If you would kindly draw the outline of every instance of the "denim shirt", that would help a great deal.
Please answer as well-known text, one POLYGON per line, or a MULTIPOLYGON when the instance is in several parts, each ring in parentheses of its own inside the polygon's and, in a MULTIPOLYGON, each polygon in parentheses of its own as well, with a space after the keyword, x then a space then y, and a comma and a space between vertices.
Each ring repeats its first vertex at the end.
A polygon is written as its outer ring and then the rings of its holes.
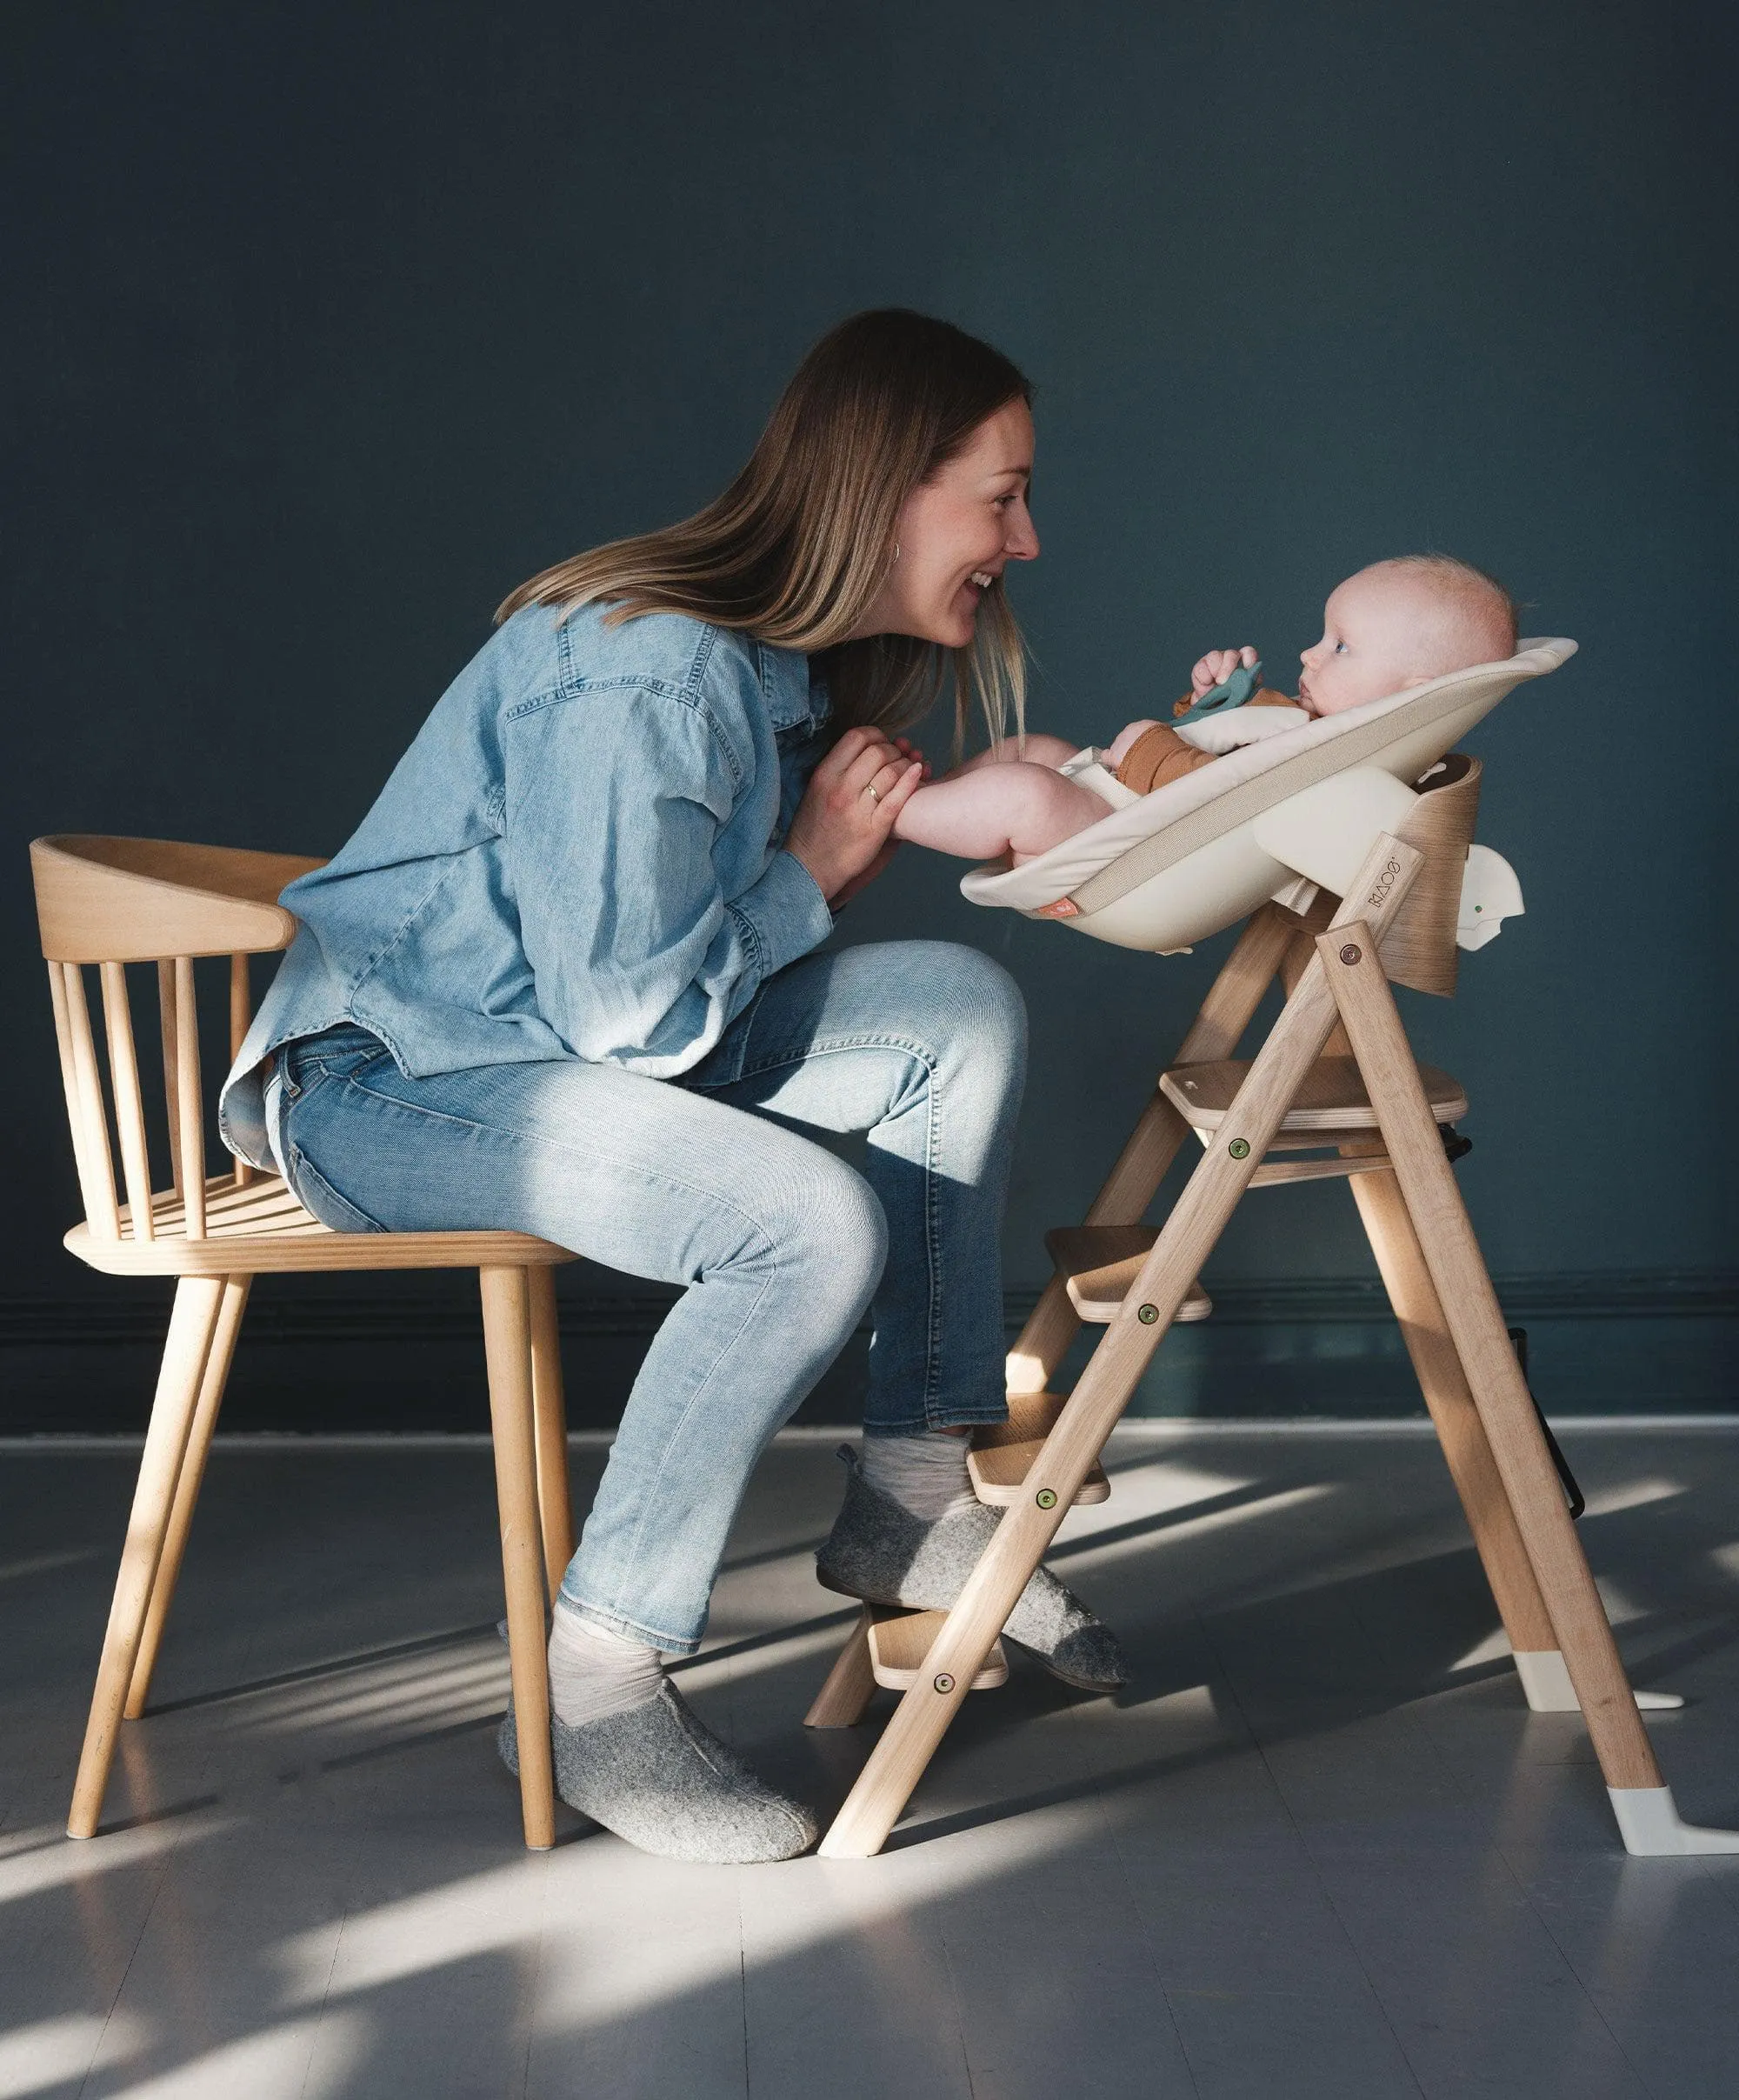
POLYGON ((670 1078, 698 1063, 769 976, 821 943, 833 924, 828 905, 805 868, 779 847, 822 748, 829 702, 806 657, 679 615, 652 615, 609 627, 596 606, 570 616, 531 605, 501 627, 440 699, 355 835, 333 859, 282 893, 301 925, 224 1084, 219 1122, 230 1149, 268 1167, 263 1061, 283 1043, 350 1021, 377 1035, 409 1077, 496 1063, 575 1058, 670 1078))

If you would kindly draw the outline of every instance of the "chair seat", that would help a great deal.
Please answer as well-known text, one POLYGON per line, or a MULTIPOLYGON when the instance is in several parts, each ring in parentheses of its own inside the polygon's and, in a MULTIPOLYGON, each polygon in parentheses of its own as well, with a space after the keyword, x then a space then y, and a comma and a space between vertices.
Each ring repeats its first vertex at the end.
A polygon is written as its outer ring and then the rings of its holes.
POLYGON ((277 1175, 261 1175, 240 1187, 228 1174, 206 1181, 206 1237, 188 1238, 183 1202, 171 1192, 151 1197, 152 1239, 131 1237, 130 1209, 120 1208, 122 1238, 108 1239, 82 1223, 65 1236, 67 1250, 99 1271, 111 1274, 203 1277, 316 1270, 408 1270, 553 1265, 576 1259, 571 1251, 529 1235, 502 1231, 374 1233, 336 1233, 307 1211, 277 1175))
MULTIPOLYGON (((1282 1134, 1376 1130, 1377 1121, 1355 1059, 1349 1057, 1323 1057, 1308 1070, 1296 1099, 1279 1127, 1282 1134)), ((1212 1130, 1223 1121, 1251 1069, 1249 1060, 1229 1059, 1171 1068, 1161 1076, 1161 1090, 1195 1129, 1212 1130)), ((1436 1123, 1454 1123, 1468 1112, 1468 1099, 1456 1079, 1435 1067, 1421 1063, 1417 1070, 1436 1123)))

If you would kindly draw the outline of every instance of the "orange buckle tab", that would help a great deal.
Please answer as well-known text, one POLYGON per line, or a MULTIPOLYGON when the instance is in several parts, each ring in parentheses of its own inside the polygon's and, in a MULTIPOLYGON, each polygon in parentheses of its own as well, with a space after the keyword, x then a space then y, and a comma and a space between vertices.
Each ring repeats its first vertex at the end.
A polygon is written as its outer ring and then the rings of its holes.
POLYGON ((1033 916, 1057 919, 1065 919, 1080 916, 1080 907, 1070 898, 1064 897, 1036 910, 1033 916))

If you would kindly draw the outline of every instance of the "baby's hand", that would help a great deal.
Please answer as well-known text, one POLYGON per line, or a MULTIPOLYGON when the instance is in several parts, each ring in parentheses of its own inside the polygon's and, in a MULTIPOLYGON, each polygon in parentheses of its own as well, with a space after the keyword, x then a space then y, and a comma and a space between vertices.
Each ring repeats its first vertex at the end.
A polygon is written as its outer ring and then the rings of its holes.
POLYGON ((1142 719, 1129 723, 1104 752, 1105 762, 1113 769, 1121 764, 1139 737, 1149 729, 1158 725, 1151 719, 1142 719))
POLYGON ((1208 652, 1195 665, 1191 673, 1193 693, 1198 699, 1226 679, 1238 668, 1253 668, 1259 660, 1259 651, 1250 644, 1238 649, 1224 649, 1208 652))

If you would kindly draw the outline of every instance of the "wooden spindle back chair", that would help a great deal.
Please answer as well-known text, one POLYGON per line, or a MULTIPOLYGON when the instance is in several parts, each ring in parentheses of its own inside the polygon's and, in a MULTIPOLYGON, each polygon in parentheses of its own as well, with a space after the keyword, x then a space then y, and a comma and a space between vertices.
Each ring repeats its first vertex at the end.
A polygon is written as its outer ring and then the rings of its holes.
POLYGON ((252 1014, 248 958, 288 947, 296 922, 276 899, 287 883, 322 863, 300 857, 148 839, 63 836, 35 841, 30 856, 83 1218, 64 1238, 70 1252, 103 1273, 175 1277, 174 1305, 69 1818, 69 1836, 96 1834, 121 1722, 142 1716, 253 1277, 264 1273, 473 1268, 480 1272, 513 1683, 519 1725, 523 1823, 528 1846, 554 1840, 543 1613, 574 1549, 552 1269, 573 1256, 531 1236, 504 1232, 333 1233, 299 1204, 281 1177, 242 1163, 210 1174, 195 967, 201 959, 228 957, 228 1054, 239 1050, 252 1014), (149 1118, 127 967, 155 965, 165 1101, 167 1181, 154 1190, 149 1118), (99 1056, 86 972, 96 969, 106 1056, 99 1056))

